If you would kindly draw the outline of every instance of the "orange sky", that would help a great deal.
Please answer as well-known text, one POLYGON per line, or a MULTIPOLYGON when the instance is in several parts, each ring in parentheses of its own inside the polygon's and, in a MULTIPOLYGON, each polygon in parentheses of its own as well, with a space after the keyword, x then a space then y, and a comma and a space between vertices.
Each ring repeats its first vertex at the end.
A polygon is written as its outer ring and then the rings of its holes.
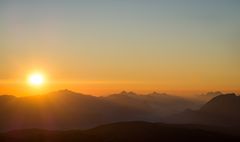
POLYGON ((155 91, 179 94, 192 94, 210 91, 240 92, 240 60, 239 56, 240 50, 239 28, 240 22, 239 14, 240 10, 240 3, 236 1, 213 2, 207 0, 183 3, 179 1, 172 2, 168 1, 156 1, 152 2, 142 1, 137 3, 131 2, 102 2, 98 1, 90 2, 70 1, 66 3, 56 3, 45 1, 34 2, 29 0, 26 4, 16 1, 0 2, 0 94, 7 94, 24 95, 44 93, 61 89, 67 89, 90 94, 102 95, 125 90, 130 90, 142 93, 155 91), (46 75, 46 84, 37 89, 26 84, 26 76, 37 70, 46 75))
POLYGON ((108 95, 121 92, 122 91, 131 91, 142 94, 153 93, 151 92, 156 91, 160 93, 168 93, 174 95, 186 96, 197 95, 205 93, 210 91, 214 91, 231 92, 240 93, 239 89, 237 87, 235 88, 227 87, 229 88, 223 88, 219 89, 219 86, 213 87, 204 86, 200 86, 194 87, 194 85, 191 86, 193 87, 189 87, 183 85, 181 86, 170 86, 162 84, 163 85, 156 85, 156 83, 148 84, 144 83, 130 82, 120 82, 116 83, 106 82, 80 82, 82 83, 73 82, 51 83, 47 82, 45 83, 41 86, 35 87, 37 86, 32 86, 25 82, 23 83, 17 82, 19 83, 0 83, 1 91, 5 94, 10 94, 18 96, 22 96, 33 95, 43 94, 51 92, 58 90, 67 89, 77 92, 87 94, 100 96, 104 95, 108 95))

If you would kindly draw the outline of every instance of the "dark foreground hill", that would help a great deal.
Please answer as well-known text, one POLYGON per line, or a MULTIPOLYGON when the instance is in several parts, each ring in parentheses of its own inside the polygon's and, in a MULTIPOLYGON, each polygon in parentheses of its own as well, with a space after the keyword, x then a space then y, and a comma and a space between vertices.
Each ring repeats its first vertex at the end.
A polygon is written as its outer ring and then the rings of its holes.
POLYGON ((74 142, 161 142, 159 141, 168 142, 181 142, 179 141, 188 142, 234 142, 240 141, 240 137, 238 136, 229 135, 202 129, 191 127, 186 127, 183 125, 173 125, 152 123, 142 122, 122 122, 100 126, 96 128, 83 131, 78 130, 64 131, 53 131, 32 129, 26 130, 22 130, 12 131, 0 134, 0 142, 22 142, 26 141, 43 142, 74 142))

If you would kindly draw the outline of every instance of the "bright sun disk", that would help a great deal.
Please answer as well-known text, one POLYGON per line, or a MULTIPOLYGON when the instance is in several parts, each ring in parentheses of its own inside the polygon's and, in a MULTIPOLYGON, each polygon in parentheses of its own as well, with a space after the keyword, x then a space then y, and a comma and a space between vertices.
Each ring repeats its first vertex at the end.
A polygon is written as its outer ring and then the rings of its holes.
POLYGON ((44 81, 44 75, 40 73, 33 73, 35 74, 31 74, 28 78, 28 83, 31 85, 35 86, 39 86, 43 85, 44 81))

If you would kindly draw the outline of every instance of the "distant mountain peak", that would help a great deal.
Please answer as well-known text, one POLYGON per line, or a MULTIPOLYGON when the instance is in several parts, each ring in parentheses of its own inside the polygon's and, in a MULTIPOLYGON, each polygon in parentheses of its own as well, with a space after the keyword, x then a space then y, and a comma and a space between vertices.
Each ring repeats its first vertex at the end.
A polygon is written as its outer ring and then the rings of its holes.
POLYGON ((155 91, 147 95, 154 96, 164 96, 162 95, 166 96, 168 94, 164 93, 160 93, 155 91))
POLYGON ((234 99, 238 97, 235 93, 229 93, 227 94, 223 94, 215 97, 211 100, 208 102, 210 103, 214 101, 219 101, 220 100, 227 101, 229 99, 234 99))
POLYGON ((130 92, 124 91, 123 91, 118 95, 131 96, 136 96, 137 94, 131 91, 130 92))
POLYGON ((215 91, 211 92, 207 92, 206 95, 212 96, 217 95, 223 95, 223 93, 219 91, 215 91))
POLYGON ((74 93, 76 93, 68 89, 64 89, 62 90, 57 91, 57 93, 72 93, 70 94, 74 93))
POLYGON ((12 95, 2 94, 4 95, 0 95, 0 97, 5 98, 14 98, 16 97, 12 95))
POLYGON ((0 103, 6 102, 12 100, 16 98, 15 96, 11 95, 0 95, 0 103))
POLYGON ((53 96, 64 96, 62 97, 66 96, 64 97, 73 96, 90 96, 92 95, 87 95, 75 92, 67 89, 63 89, 63 90, 56 91, 48 94, 48 95, 53 96))
POLYGON ((238 96, 234 93, 230 93, 228 94, 220 95, 216 97, 211 100, 201 108, 201 112, 202 111, 211 113, 222 114, 226 115, 224 114, 234 113, 234 115, 240 115, 236 112, 240 112, 238 110, 240 107, 240 96, 238 96))
POLYGON ((120 94, 127 94, 127 91, 123 90, 125 91, 120 92, 120 94))
POLYGON ((211 91, 213 92, 208 92, 205 94, 198 95, 201 97, 206 98, 210 98, 210 99, 220 95, 225 95, 225 94, 219 91, 211 91))

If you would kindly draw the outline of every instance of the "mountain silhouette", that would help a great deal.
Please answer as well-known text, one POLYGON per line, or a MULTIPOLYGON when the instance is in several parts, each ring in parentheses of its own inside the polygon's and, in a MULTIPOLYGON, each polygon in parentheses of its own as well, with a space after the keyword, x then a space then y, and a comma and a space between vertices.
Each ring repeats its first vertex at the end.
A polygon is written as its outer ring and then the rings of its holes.
POLYGON ((240 97, 235 95, 236 94, 228 94, 224 95, 221 95, 216 97, 210 101, 205 105, 202 107, 200 111, 208 113, 210 113, 218 115, 227 116, 240 117, 240 111, 239 113, 240 105, 240 97))
POLYGON ((106 100, 114 103, 124 107, 135 109, 139 110, 158 115, 160 117, 180 112, 188 108, 194 108, 198 106, 193 102, 188 100, 180 97, 168 95, 167 94, 154 92, 146 95, 139 95, 133 92, 128 92, 124 91, 119 94, 114 94, 103 98, 106 100))
POLYGON ((190 142, 223 142, 229 141, 234 142, 240 141, 240 137, 238 136, 226 134, 221 133, 202 129, 191 127, 186 127, 183 125, 175 125, 163 124, 144 122, 121 122, 117 123, 109 124, 86 130, 83 131, 79 130, 56 131, 42 130, 36 129, 18 130, 2 133, 0 133, 0 142, 17 142, 21 141, 48 142, 67 142, 71 141, 84 142, 142 142, 157 142, 162 141, 173 142, 177 142, 181 141, 190 142))
POLYGON ((207 102, 216 97, 222 95, 223 95, 225 94, 219 91, 215 91, 213 92, 208 92, 205 94, 198 95, 197 94, 196 99, 203 102, 207 102))
POLYGON ((89 128, 104 124, 122 121, 153 121, 157 122, 161 120, 162 116, 164 116, 177 113, 187 108, 190 108, 195 104, 182 98, 168 95, 155 93, 146 95, 138 95, 132 92, 124 92, 104 97, 99 97, 77 93, 67 90, 61 90, 44 95, 30 96, 25 97, 3 96, 0 97, 0 123, 1 121, 0 130, 25 129, 31 128, 52 129, 82 129, 89 128))
POLYGON ((240 110, 239 112, 240 106, 240 96, 235 95, 237 94, 231 93, 233 94, 228 94, 220 95, 214 98, 208 102, 198 110, 194 111, 189 109, 183 112, 168 118, 167 122, 172 123, 182 123, 187 124, 185 123, 198 124, 213 125, 240 128, 240 110))

